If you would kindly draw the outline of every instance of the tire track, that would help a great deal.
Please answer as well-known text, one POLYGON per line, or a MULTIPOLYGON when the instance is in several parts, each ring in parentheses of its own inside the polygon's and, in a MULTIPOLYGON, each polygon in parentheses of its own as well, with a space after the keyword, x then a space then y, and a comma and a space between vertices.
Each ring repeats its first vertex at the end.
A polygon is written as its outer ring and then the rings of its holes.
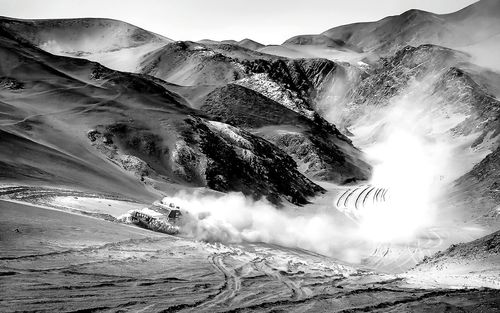
POLYGON ((293 300, 300 300, 309 297, 312 293, 309 289, 302 287, 300 283, 294 281, 285 275, 282 274, 281 271, 273 267, 264 259, 257 259, 251 263, 253 263, 256 270, 265 274, 265 275, 274 279, 286 286, 291 292, 290 298, 293 300))
POLYGON ((231 269, 224 264, 224 259, 232 255, 231 251, 226 253, 214 254, 209 257, 209 261, 215 269, 221 273, 224 277, 224 281, 222 285, 219 289, 219 292, 214 295, 207 300, 209 301, 204 301, 197 306, 196 307, 197 310, 201 310, 211 308, 220 305, 227 305, 237 295, 241 288, 241 277, 235 272, 237 271, 231 269))

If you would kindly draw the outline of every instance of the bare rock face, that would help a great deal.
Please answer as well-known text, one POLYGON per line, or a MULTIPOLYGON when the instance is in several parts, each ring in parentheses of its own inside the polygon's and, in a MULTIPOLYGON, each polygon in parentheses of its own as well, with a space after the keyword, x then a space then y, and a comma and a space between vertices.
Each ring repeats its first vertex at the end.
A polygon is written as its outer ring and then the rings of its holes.
POLYGON ((220 86, 230 83, 235 83, 254 90, 303 115, 313 119, 315 114, 314 104, 325 88, 331 84, 336 72, 342 71, 343 66, 327 59, 301 59, 293 60, 261 53, 241 47, 236 44, 210 43, 197 43, 186 41, 180 41, 168 44, 143 58, 139 72, 145 74, 151 75, 172 83, 188 86, 203 86, 207 85, 220 86))
MULTIPOLYGON (((256 198, 264 197, 277 204, 287 201, 297 204, 306 204, 308 199, 324 190, 312 182, 299 172, 293 159, 271 143, 248 132, 219 122, 210 122, 205 114, 188 106, 185 100, 177 94, 168 90, 169 84, 146 75, 115 71, 94 62, 50 54, 11 34, 0 26, 0 77, 5 77, 23 84, 23 89, 15 92, 25 93, 38 92, 44 89, 54 91, 43 93, 46 106, 38 106, 30 113, 13 105, 2 105, 10 110, 6 116, 9 130, 17 141, 21 141, 32 148, 16 152, 2 151, 0 158, 10 176, 16 165, 8 161, 12 159, 12 153, 16 153, 16 159, 25 162, 30 175, 23 175, 24 180, 45 179, 48 184, 62 181, 89 188, 102 188, 106 190, 123 190, 140 196, 151 197, 149 190, 156 188, 168 188, 172 184, 189 187, 206 187, 222 191, 239 191, 256 198), (54 112, 64 112, 64 116, 56 122, 48 117, 54 112), (33 159, 31 150, 45 151, 42 157, 33 159), (26 71, 13 70, 21 64, 26 71), (145 190, 144 183, 153 187, 145 190), (51 84, 38 84, 50 80, 51 84), (50 143, 47 147, 39 142, 50 143), (67 162, 56 161, 62 158, 67 162), (49 157, 53 154, 59 158, 49 157)), ((0 89, 0 92, 11 93, 11 89, 0 89)), ((222 47, 230 53, 232 48, 222 47)))
POLYGON ((166 45, 160 49, 149 54, 144 57, 141 63, 140 70, 141 73, 151 75, 169 82, 182 85, 219 85, 236 80, 244 76, 244 71, 240 64, 228 53, 223 50, 216 49, 211 46, 192 42, 177 41, 166 45))
POLYGON ((440 251, 431 256, 425 258, 414 268, 409 271, 406 276, 425 283, 426 282, 440 283, 444 285, 451 285, 458 286, 462 285, 487 287, 497 289, 500 287, 500 282, 498 278, 500 274, 500 230, 470 242, 455 244, 452 245, 444 251, 440 251))
POLYGON ((272 60, 267 59, 247 60, 242 61, 247 73, 251 78, 255 77, 254 82, 240 83, 246 87, 253 89, 278 102, 306 116, 311 117, 314 115, 313 105, 316 98, 324 85, 331 83, 332 74, 341 66, 332 61, 324 59, 298 59, 290 60, 277 58, 272 60), (266 79, 271 82, 264 88, 259 87, 258 82, 266 79), (273 83, 281 88, 269 88, 273 83), (274 89, 274 92, 269 92, 270 89, 274 89), (288 97, 282 95, 288 93, 288 97), (291 108, 294 105, 296 109, 291 108))
POLYGON ((469 172, 461 177, 456 181, 449 194, 449 201, 455 203, 455 206, 463 216, 463 220, 472 221, 481 225, 490 230, 497 230, 500 226, 500 148, 498 148, 488 155, 469 172))
POLYGON ((268 140, 273 142, 284 151, 298 160, 299 164, 299 169, 304 172, 307 176, 318 180, 334 182, 340 184, 344 184, 352 182, 369 180, 371 168, 367 163, 362 160, 361 154, 353 150, 350 155, 344 152, 345 147, 333 145, 331 136, 322 137, 322 135, 310 136, 300 133, 287 133, 277 136, 269 136, 268 140))
POLYGON ((253 90, 237 85, 230 84, 216 89, 206 96, 200 109, 208 114, 213 119, 239 127, 243 127, 249 131, 273 143, 293 158, 298 165, 301 172, 313 179, 325 180, 340 183, 350 181, 367 180, 370 174, 370 166, 363 161, 362 154, 352 144, 349 139, 340 133, 335 126, 330 124, 316 114, 312 119, 285 107, 253 90))
POLYGON ((483 87, 478 84, 468 72, 471 65, 467 62, 469 58, 463 53, 450 49, 432 45, 423 45, 418 47, 405 47, 391 57, 382 59, 358 85, 352 89, 346 101, 347 105, 344 114, 344 123, 348 125, 374 108, 387 106, 393 98, 406 94, 413 83, 419 83, 421 94, 431 100, 435 109, 442 108, 450 114, 460 114, 468 116, 466 120, 454 126, 451 131, 458 135, 467 135, 479 131, 483 133, 482 138, 486 137, 489 132, 493 131, 495 137, 498 132, 498 120, 500 113, 499 102, 483 87))
POLYGON ((133 155, 125 154, 115 145, 112 139, 112 135, 108 132, 102 133, 95 129, 93 129, 87 132, 87 136, 95 148, 106 156, 111 161, 127 171, 142 179, 145 176, 157 177, 157 173, 143 160, 133 155))
POLYGON ((8 77, 0 77, 0 88, 3 88, 11 90, 18 90, 23 88, 23 83, 15 79, 8 77))
POLYGON ((412 79, 420 79, 431 72, 437 72, 445 70, 451 66, 456 64, 466 58, 465 54, 449 49, 432 45, 424 45, 417 47, 408 46, 396 52, 394 55, 381 59, 372 69, 368 76, 357 86, 353 90, 350 96, 352 100, 353 105, 359 106, 363 105, 378 106, 386 105, 388 100, 404 90, 408 85, 412 79))
MULTIPOLYGON (((344 71, 343 66, 325 59, 307 59, 291 60, 245 50, 230 44, 175 42, 165 47, 155 56, 156 61, 149 59, 144 62, 144 72, 165 79, 170 80, 168 73, 182 73, 182 78, 175 74, 173 82, 193 85, 214 84, 213 91, 197 102, 196 106, 209 115, 209 118, 243 128, 275 144, 286 151, 299 165, 302 172, 314 179, 329 180, 339 183, 368 179, 371 167, 363 161, 361 154, 336 128, 325 121, 313 109, 315 101, 320 98, 338 73, 344 71), (295 132, 302 144, 297 147, 291 145, 290 137, 277 130, 276 126, 282 127, 284 125, 301 128, 295 132), (274 125, 274 131, 259 131, 254 128, 270 126, 274 125), (303 152, 308 150, 314 157, 303 152)), ((194 155, 184 144, 180 144, 179 155, 194 155)), ((197 165, 199 158, 193 156, 194 160, 197 165)), ((182 174, 182 168, 175 170, 182 174)), ((186 164, 185 169, 191 172, 186 164)))
POLYGON ((197 117, 189 117, 179 123, 177 138, 170 148, 161 137, 151 130, 122 123, 100 127, 103 131, 91 130, 87 135, 94 146, 114 163, 144 180, 144 177, 155 180, 176 182, 193 186, 202 186, 223 192, 238 191, 257 199, 264 197, 278 206, 284 199, 295 204, 306 204, 309 198, 324 190, 298 172, 296 163, 286 154, 270 143, 245 131, 223 123, 205 120, 197 117))
POLYGON ((477 132, 478 130, 482 132, 481 136, 473 143, 473 148, 482 143, 487 136, 493 138, 500 135, 500 102, 484 88, 474 81, 472 77, 466 71, 456 67, 451 67, 441 76, 434 89, 433 94, 439 96, 443 105, 453 106, 456 111, 468 115, 467 119, 452 129, 454 133, 462 135, 468 135, 477 132))
POLYGON ((183 132, 184 141, 189 143, 193 150, 204 156, 206 165, 204 176, 207 186, 213 189, 221 191, 239 191, 258 199, 262 194, 271 202, 279 204, 282 197, 295 204, 306 204, 308 198, 323 190, 322 188, 313 183, 298 172, 296 164, 291 157, 265 140, 232 126, 218 122, 208 122, 195 118, 185 120, 186 126, 190 127, 183 132))

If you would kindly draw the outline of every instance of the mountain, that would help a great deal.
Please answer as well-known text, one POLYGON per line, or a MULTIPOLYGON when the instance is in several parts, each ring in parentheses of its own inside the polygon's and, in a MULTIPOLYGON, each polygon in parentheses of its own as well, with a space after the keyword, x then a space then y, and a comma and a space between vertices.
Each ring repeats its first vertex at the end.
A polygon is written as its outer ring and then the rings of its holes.
POLYGON ((348 133, 359 134, 352 140, 362 148, 390 138, 392 133, 404 131, 425 142, 440 142, 432 149, 436 151, 443 149, 455 157, 444 157, 447 161, 434 171, 442 184, 447 184, 441 196, 439 216, 446 219, 452 216, 457 223, 472 223, 490 230, 496 230, 500 226, 496 211, 499 191, 497 187, 498 173, 496 166, 498 150, 500 143, 500 102, 497 97, 498 91, 494 83, 500 75, 471 63, 473 60, 469 55, 459 51, 439 46, 427 44, 416 47, 407 46, 388 57, 382 59, 371 67, 368 75, 360 80, 356 87, 350 90, 342 103, 331 115, 330 120, 348 133))
POLYGON ((294 158, 302 172, 312 179, 332 181, 340 184, 369 178, 370 166, 362 161, 361 152, 352 147, 351 141, 337 130, 334 126, 327 123, 319 117, 313 120, 309 119, 250 89, 236 84, 231 84, 218 88, 210 93, 202 100, 203 104, 200 109, 208 114, 211 118, 233 125, 244 128, 253 133, 270 141, 294 158), (265 116, 261 112, 266 112, 265 116))
POLYGON ((173 40, 124 22, 110 19, 94 18, 35 20, 24 20, 0 17, 0 25, 9 32, 52 54, 82 58, 98 62, 113 69, 127 71, 134 71, 141 56, 162 46, 173 40))
POLYGON ((245 48, 258 51, 260 49, 266 46, 262 44, 251 39, 245 38, 237 43, 237 45, 238 45, 245 48))
MULTIPOLYGON (((237 43, 217 43, 173 42, 122 22, 97 19, 38 21, 34 22, 4 19, 3 25, 10 34, 14 32, 17 39, 52 53, 45 43, 49 40, 65 43, 66 47, 62 55, 74 55, 86 36, 92 37, 94 33, 103 30, 99 35, 106 44, 94 43, 92 50, 82 53, 79 57, 93 59, 89 56, 107 55, 154 44, 160 47, 148 52, 144 50, 131 58, 127 58, 128 65, 134 64, 133 72, 147 76, 135 76, 134 80, 141 79, 141 85, 150 81, 166 90, 177 103, 189 106, 196 112, 203 104, 206 96, 220 86, 234 83, 256 92, 239 95, 231 93, 230 97, 255 103, 271 103, 293 111, 311 120, 305 128, 307 135, 302 131, 292 136, 284 137, 280 134, 259 132, 247 128, 253 134, 270 141, 284 150, 298 163, 300 171, 312 179, 331 180, 339 183, 368 179, 370 170, 360 151, 353 147, 352 143, 327 122, 314 112, 315 104, 326 96, 322 86, 329 86, 333 80, 342 76, 343 66, 327 60, 291 60, 261 53, 241 46, 237 43), (81 37, 59 35, 65 27, 81 37), (106 40, 108 34, 127 34, 106 40), (314 134, 324 134, 317 138, 314 134), (129 35, 136 32, 141 35, 129 35)), ((135 159, 131 161, 129 157, 130 153, 126 153, 117 161, 123 168, 123 163, 132 162, 136 176, 145 171, 158 177, 172 174, 181 180, 172 179, 176 184, 205 185, 209 182, 202 179, 204 167, 201 163, 193 168, 175 168, 169 162, 150 159, 144 164, 135 159), (169 170, 157 168, 148 163, 159 164, 169 170), (146 164, 154 169, 147 171, 146 164)), ((109 72, 105 67, 94 67, 91 76, 95 79, 112 76, 122 84, 126 84, 124 76, 109 72)), ((311 185, 303 196, 292 196, 301 203, 317 189, 311 185)), ((98 128, 96 123, 92 128, 101 134, 115 123, 111 123, 98 128)), ((144 132, 143 125, 139 127, 128 127, 127 132, 144 132)), ((260 106, 264 110, 256 113, 264 117, 270 107, 260 106)), ((117 154, 112 150, 102 148, 107 156, 117 154)), ((274 125, 283 128, 291 124, 281 121, 281 125, 274 125)), ((255 42, 247 40, 241 42, 256 46, 255 42)), ((136 155, 141 160, 148 159, 146 155, 136 155)), ((222 184, 213 183, 221 189, 222 184)), ((99 63, 108 64, 99 58, 99 63)), ((145 136, 156 135, 146 132, 145 136)), ((238 127, 243 125, 233 124, 238 127)))
MULTIPOLYGON (((151 75, 174 84, 193 87, 221 86, 230 83, 236 83, 257 91, 285 106, 302 114, 312 116, 314 110, 331 90, 333 84, 338 99, 342 94, 340 89, 347 89, 349 84, 360 76, 362 71, 346 63, 338 63, 324 59, 315 58, 301 59, 290 59, 262 53, 237 46, 228 44, 203 44, 191 42, 176 42, 167 45, 148 55, 143 59, 139 72, 151 75)), ((187 99, 192 97, 186 94, 187 99)))
POLYGON ((330 48, 343 51, 348 51, 359 52, 355 46, 351 46, 341 39, 336 39, 329 37, 325 35, 300 35, 291 38, 287 40, 282 44, 285 46, 291 46, 295 45, 302 46, 300 45, 313 46, 319 46, 327 48, 330 48))
POLYGON ((192 107, 201 109, 211 114, 212 118, 240 127, 251 128, 253 133, 273 142, 294 158, 304 173, 313 179, 330 180, 338 183, 363 180, 369 177, 370 168, 362 159, 362 153, 352 146, 351 142, 313 110, 319 103, 327 100, 331 88, 348 80, 344 66, 325 59, 303 59, 291 60, 263 54, 226 44, 205 44, 186 42, 177 42, 168 45, 148 57, 143 64, 142 72, 178 84, 191 86, 187 88, 176 87, 172 89, 185 97, 192 107), (269 121, 269 116, 284 114, 288 119, 279 118, 269 121), (255 125, 266 126, 270 132, 255 129, 255 125), (299 131, 282 133, 281 129, 288 129, 291 127, 299 131), (247 125, 249 117, 253 121, 252 125, 247 125), (226 108, 231 111, 223 112, 226 108))
POLYGON ((106 19, 22 20, 0 17, 0 251, 0 274, 12 288, 3 303, 13 310, 90 311, 102 310, 207 311, 274 311, 351 312, 498 311, 500 234, 500 72, 497 68, 499 1, 483 0, 456 13, 441 15, 413 10, 375 22, 339 26, 318 35, 297 35, 278 46, 264 46, 252 40, 174 41, 123 22, 106 19), (168 221, 150 213, 166 212, 165 205, 182 207, 182 219, 167 219, 179 227, 179 237, 124 225, 140 213, 150 225, 168 221))
POLYGON ((500 230, 489 235, 480 238, 471 242, 456 244, 425 259, 414 268, 408 272, 405 276, 411 279, 428 284, 432 284, 438 282, 443 285, 460 286, 460 284, 466 284, 469 286, 477 286, 495 288, 499 288, 499 283, 498 278, 500 274, 500 230))
POLYGON ((225 124, 208 120, 204 114, 187 106, 182 97, 168 90, 147 76, 115 71, 93 62, 49 54, 12 35, 10 31, 0 28, 1 77, 2 115, 2 145, 11 148, 0 152, 3 179, 15 182, 73 186, 93 191, 128 194, 132 197, 151 199, 165 191, 175 190, 175 186, 206 187, 221 191, 239 191, 257 198, 263 196, 278 204, 284 199, 300 204, 323 189, 300 174, 293 159, 270 143, 247 132, 225 124))
POLYGON ((500 224, 499 218, 500 210, 500 184, 500 148, 496 148, 493 152, 489 154, 480 162, 474 166, 472 170, 461 177, 456 181, 449 194, 449 204, 443 207, 447 207, 454 212, 458 211, 462 220, 473 221, 478 224, 491 231, 497 230, 500 224), (449 208, 450 204, 455 207, 449 208))
POLYGON ((204 44, 229 44, 239 46, 248 49, 257 51, 259 49, 264 47, 264 45, 255 41, 251 39, 246 38, 240 41, 230 40, 217 41, 215 40, 205 39, 197 41, 197 43, 204 44))
POLYGON ((179 41, 168 44, 161 48, 144 56, 140 64, 139 72, 146 74, 151 75, 174 84, 187 85, 216 85, 236 80, 245 75, 244 70, 235 59, 239 57, 246 58, 255 58, 258 54, 253 51, 229 44, 203 44, 191 42, 183 42, 179 41))
POLYGON ((314 45, 320 45, 327 47, 333 42, 344 43, 335 49, 341 48, 345 45, 353 47, 357 50, 383 56, 389 55, 408 45, 417 46, 424 44, 434 44, 452 48, 465 48, 471 45, 477 46, 488 43, 490 38, 497 35, 500 31, 500 3, 495 0, 482 0, 454 13, 441 15, 419 10, 410 10, 396 16, 390 16, 375 22, 367 22, 350 24, 332 28, 320 34, 294 37, 284 42, 285 46, 290 44, 307 46, 314 45))

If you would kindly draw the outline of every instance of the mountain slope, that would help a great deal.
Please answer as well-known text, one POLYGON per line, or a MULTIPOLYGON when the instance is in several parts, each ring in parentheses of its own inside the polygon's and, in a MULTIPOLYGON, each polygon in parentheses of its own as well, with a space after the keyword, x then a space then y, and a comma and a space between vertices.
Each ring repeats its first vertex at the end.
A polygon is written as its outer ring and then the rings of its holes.
POLYGON ((186 106, 182 98, 145 76, 114 71, 89 61, 52 55, 17 39, 7 31, 0 28, 0 76, 2 80, 0 92, 2 106, 8 108, 0 127, 6 133, 0 140, 14 150, 1 152, 2 164, 10 181, 36 182, 50 185, 64 183, 100 191, 116 192, 110 180, 127 181, 121 192, 127 195, 128 189, 137 188, 134 193, 150 199, 163 191, 171 192, 180 186, 191 187, 207 187, 221 191, 239 191, 257 198, 263 196, 277 204, 285 199, 301 205, 322 189, 300 174, 291 158, 270 143, 244 131, 204 119, 203 114, 186 106), (18 165, 21 169, 16 176, 15 169, 18 165), (66 165, 58 167, 56 161, 66 165), (31 157, 38 154, 39 159, 31 157))
POLYGON ((0 25, 13 34, 50 53, 59 55, 76 57, 88 59, 118 70, 129 71, 135 71, 141 56, 162 46, 173 40, 124 22, 110 19, 91 18, 69 19, 31 20, 24 20, 0 17, 0 25))
MULTIPOLYGON (((261 53, 234 44, 222 43, 166 42, 161 38, 127 24, 111 20, 87 19, 44 21, 24 21, 4 19, 3 24, 10 33, 15 30, 15 37, 45 49, 44 43, 49 37, 62 42, 66 40, 68 49, 76 50, 85 36, 91 37, 95 41, 91 51, 84 52, 80 57, 93 59, 89 55, 113 53, 158 42, 162 47, 146 54, 134 56, 132 60, 128 58, 129 64, 135 64, 138 58, 141 64, 133 71, 154 76, 158 79, 133 76, 133 82, 128 82, 123 75, 110 72, 105 68, 96 66, 75 76, 74 70, 62 62, 63 72, 74 78, 99 86, 101 81, 108 81, 112 76, 117 89, 132 84, 139 84, 137 92, 162 92, 156 84, 180 94, 188 101, 190 106, 197 109, 203 104, 203 98, 217 87, 233 82, 257 92, 251 93, 252 101, 265 101, 259 92, 268 97, 270 102, 277 103, 314 121, 314 128, 325 134, 329 133, 329 126, 314 110, 315 103, 324 98, 325 91, 333 80, 343 80, 339 74, 343 71, 343 66, 324 59, 308 60, 291 60, 261 53), (118 34, 116 40, 104 41, 105 45, 98 40, 106 40, 113 32, 118 34), (68 28, 68 34, 63 36, 64 27, 68 28), (128 34, 135 31, 140 32, 137 36, 128 34), (154 84, 148 87, 148 80, 153 80, 154 84)), ((365 179, 369 176, 369 168, 361 159, 361 153, 348 141, 340 140, 341 144, 332 144, 340 134, 324 135, 330 139, 314 139, 312 134, 305 137, 300 133, 298 138, 290 138, 284 141, 282 136, 264 136, 263 132, 254 133, 281 145, 301 164, 301 169, 316 179, 333 180, 337 182, 365 179), (315 152, 311 167, 315 170, 307 170, 304 161, 311 158, 307 152, 310 146, 315 152), (297 139, 301 142, 299 151, 294 143, 297 139)), ((183 104, 188 104, 177 95, 170 92, 168 101, 183 104)), ((262 116, 266 115, 268 107, 262 107, 262 111, 253 114, 262 116)), ((192 179, 199 184, 204 184, 203 179, 192 179)), ((241 94, 242 99, 249 100, 248 94, 241 94)), ((245 40, 241 42, 256 45, 253 41, 245 40)), ((122 156, 118 163, 122 163, 128 157, 122 156)), ((239 96, 232 92, 231 97, 235 98, 239 96)), ((282 120, 283 126, 290 125, 282 120)), ((312 129, 311 123, 307 129, 312 129)))
POLYGON ((354 23, 333 28, 318 35, 295 37, 286 41, 285 44, 293 43, 299 45, 320 44, 327 47, 329 42, 325 38, 346 44, 366 52, 372 52, 383 56, 391 54, 408 45, 416 46, 424 44, 434 44, 452 48, 457 48, 479 43, 487 40, 500 32, 500 3, 495 0, 482 0, 455 13, 441 15, 419 10, 410 10, 396 16, 390 16, 375 22, 354 23))
MULTIPOLYGON (((341 106, 330 112, 330 119, 353 134, 353 142, 362 148, 383 147, 393 140, 401 140, 398 144, 385 152, 387 158, 398 155, 392 164, 401 163, 401 172, 411 171, 412 165, 424 171, 432 167, 432 174, 428 177, 438 186, 431 191, 438 193, 436 202, 439 208, 436 212, 440 220, 448 220, 493 230, 498 229, 499 221, 496 209, 499 203, 497 192, 498 169, 495 165, 500 144, 500 102, 496 97, 495 74, 471 63, 470 56, 459 51, 434 45, 422 45, 418 47, 405 47, 389 57, 383 58, 371 68, 368 73, 349 93, 341 106), (400 147, 415 140, 408 150, 414 148, 423 153, 420 159, 412 159, 413 154, 406 154, 400 147), (425 156, 431 159, 418 164, 425 156), (404 141, 396 136, 404 135, 404 141)), ((406 180, 404 175, 396 179, 406 180)))
POLYGON ((337 130, 334 126, 330 125, 320 118, 311 120, 250 89, 237 85, 230 84, 226 86, 217 88, 206 96, 200 109, 216 120, 236 126, 245 128, 251 132, 272 142, 293 157, 298 164, 301 171, 311 178, 332 181, 336 183, 343 183, 351 181, 364 180, 369 179, 370 166, 362 161, 361 152, 353 147, 350 141, 337 130))
POLYGON ((242 51, 242 56, 247 57, 254 56, 255 52, 241 48, 236 50, 234 46, 228 45, 208 45, 191 42, 173 42, 145 56, 141 61, 140 72, 146 74, 151 75, 169 82, 182 85, 218 85, 239 79, 245 74, 243 69, 240 65, 233 57, 232 51, 242 51))
POLYGON ((443 285, 478 287, 500 288, 500 231, 488 235, 480 238, 471 242, 453 245, 444 251, 435 254, 426 258, 413 269, 408 272, 405 276, 413 280, 429 284, 439 283, 443 285))
POLYGON ((263 48, 264 46, 264 45, 251 39, 245 38, 237 43, 237 45, 238 45, 245 48, 257 51, 259 49, 263 48))
POLYGON ((449 209, 456 213, 464 220, 471 221, 484 227, 490 230, 497 230, 500 226, 500 148, 498 148, 488 155, 469 172, 462 176, 456 181, 449 194, 449 202, 453 204, 453 207, 449 209))

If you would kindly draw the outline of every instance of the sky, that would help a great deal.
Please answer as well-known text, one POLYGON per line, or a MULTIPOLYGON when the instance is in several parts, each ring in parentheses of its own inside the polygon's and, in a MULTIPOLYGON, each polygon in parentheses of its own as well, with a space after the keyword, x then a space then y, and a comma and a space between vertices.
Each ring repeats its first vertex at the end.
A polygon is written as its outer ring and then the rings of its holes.
POLYGON ((265 44, 278 44, 295 35, 320 33, 330 28, 348 23, 378 20, 386 16, 400 14, 409 9, 419 9, 441 14, 450 13, 476 2, 476 0, 134 0, 0 0, 0 15, 18 18, 64 18, 87 17, 103 17, 121 20, 176 40, 193 40, 210 39, 217 40, 250 38, 265 44))

